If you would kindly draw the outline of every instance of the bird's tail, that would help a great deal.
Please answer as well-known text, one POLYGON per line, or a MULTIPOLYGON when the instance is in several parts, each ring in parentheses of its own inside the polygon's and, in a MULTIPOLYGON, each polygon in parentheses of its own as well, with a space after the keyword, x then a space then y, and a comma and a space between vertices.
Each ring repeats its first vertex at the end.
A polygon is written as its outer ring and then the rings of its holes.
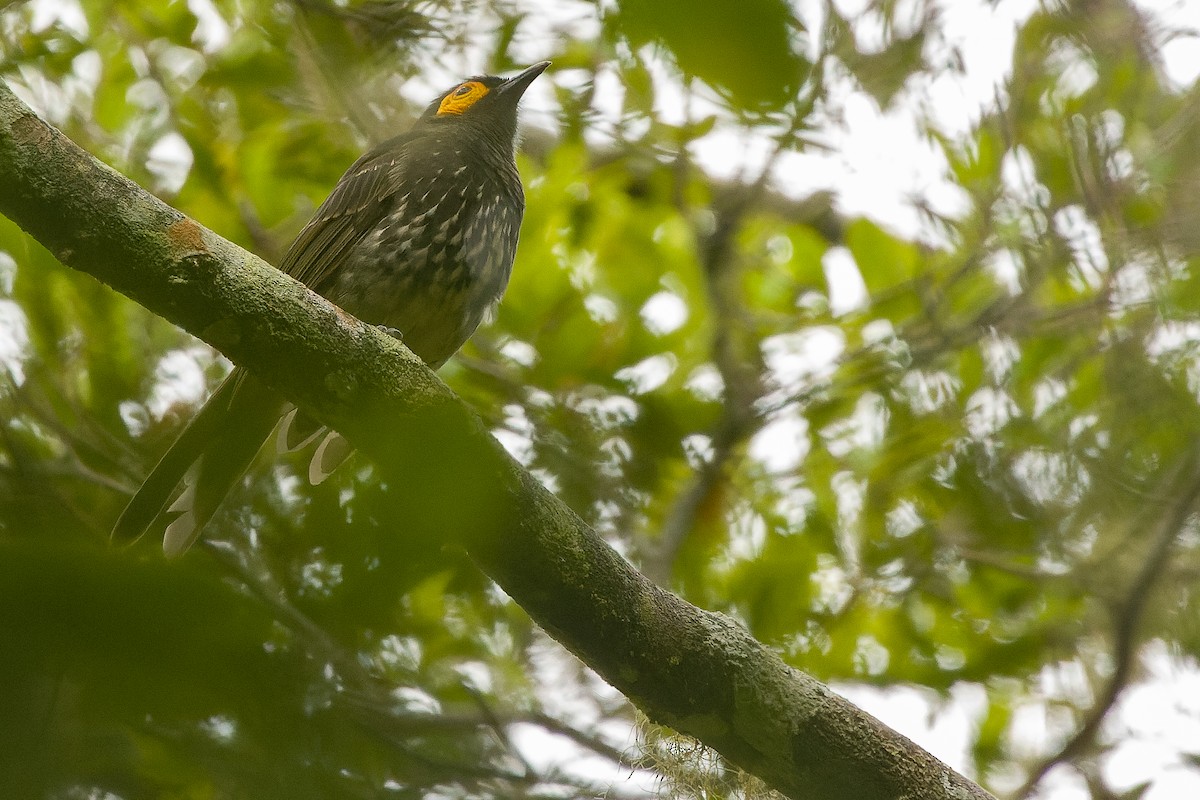
POLYGON ((214 393, 167 451, 128 504, 114 527, 112 536, 115 541, 131 541, 143 535, 165 509, 172 516, 164 535, 164 552, 170 557, 182 554, 195 542, 225 496, 244 473, 279 419, 284 407, 282 397, 242 370, 236 368, 214 393), (176 490, 182 482, 185 488, 176 495, 176 490))

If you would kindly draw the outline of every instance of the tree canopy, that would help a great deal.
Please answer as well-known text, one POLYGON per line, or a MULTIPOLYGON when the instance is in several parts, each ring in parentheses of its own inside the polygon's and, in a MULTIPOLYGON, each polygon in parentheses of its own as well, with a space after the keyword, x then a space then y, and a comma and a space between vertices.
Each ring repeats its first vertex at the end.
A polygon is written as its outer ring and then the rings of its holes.
MULTIPOLYGON (((1122 786, 1107 766, 1136 735, 1113 710, 1165 664, 1195 668, 1200 327, 1196 311, 1197 86, 1174 79, 1164 58, 1178 33, 1168 19, 1121 0, 1053 3, 1017 14, 1009 64, 993 94, 973 103, 946 91, 971 75, 950 7, 931 3, 621 2, 568 4, 306 0, 180 3, 71 0, 0 7, 0 77, 75 142, 210 229, 273 262, 348 164, 369 144, 403 128, 436 91, 473 71, 508 72, 546 57, 555 64, 526 104, 520 162, 528 203, 516 269, 498 316, 439 374, 523 465, 650 578, 702 608, 727 614, 795 667, 834 686, 921 687, 932 710, 954 704, 966 687, 980 695, 962 767, 993 792, 1026 796, 1066 783, 1093 797, 1152 795, 1156 783, 1122 786), (938 189, 909 199, 910 227, 850 207, 840 186, 796 188, 867 102, 875 114, 911 120, 938 189)), ((0 217, 0 707, 0 769, 22 797, 748 796, 765 789, 635 715, 631 705, 554 642, 440 530, 405 517, 413 501, 363 456, 317 488, 304 485, 302 463, 264 457, 218 520, 215 540, 179 561, 165 562, 153 541, 114 550, 106 534, 130 492, 229 364, 208 347, 87 275, 66 269, 14 224, 0 217)), ((974 9, 1003 26, 1005 3, 974 9)))

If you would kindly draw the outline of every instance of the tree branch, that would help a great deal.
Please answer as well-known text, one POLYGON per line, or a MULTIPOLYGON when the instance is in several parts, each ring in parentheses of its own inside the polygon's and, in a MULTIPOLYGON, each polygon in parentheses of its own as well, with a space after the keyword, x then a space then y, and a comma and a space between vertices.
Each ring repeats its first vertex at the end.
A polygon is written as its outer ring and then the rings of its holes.
MULTIPOLYGON (((1030 797, 1046 774, 1055 766, 1076 759, 1093 744, 1107 715, 1115 705, 1133 675, 1142 621, 1151 592, 1168 565, 1179 538, 1183 533, 1200 497, 1200 464, 1189 462, 1175 469, 1167 483, 1172 489, 1169 496, 1177 498, 1161 512, 1150 551, 1126 592, 1122 601, 1113 608, 1114 623, 1112 653, 1113 669, 1096 702, 1084 715, 1082 723, 1057 751, 1038 762, 1031 770, 1025 782, 1013 796, 1019 800, 1030 797)), ((1144 534, 1135 528, 1129 539, 1140 539, 1144 534)), ((1139 519, 1138 528, 1145 523, 1139 519)))
POLYGON ((327 424, 334 427, 377 464, 383 479, 402 487, 411 504, 395 535, 425 527, 462 546, 540 625, 654 719, 701 740, 741 767, 793 798, 988 798, 987 793, 815 680, 797 671, 727 618, 700 610, 649 582, 509 456, 470 410, 420 361, 393 339, 343 312, 307 288, 174 210, 85 153, 28 109, 0 81, 0 209, 67 265, 89 273, 210 343, 327 424))

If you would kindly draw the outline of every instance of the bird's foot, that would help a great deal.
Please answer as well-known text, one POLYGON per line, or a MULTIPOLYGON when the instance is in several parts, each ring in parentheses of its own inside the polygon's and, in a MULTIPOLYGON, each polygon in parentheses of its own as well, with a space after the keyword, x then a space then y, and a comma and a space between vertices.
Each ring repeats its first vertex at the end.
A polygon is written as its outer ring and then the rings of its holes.
POLYGON ((385 325, 377 325, 376 327, 382 332, 390 336, 398 341, 403 341, 403 332, 396 328, 385 325))

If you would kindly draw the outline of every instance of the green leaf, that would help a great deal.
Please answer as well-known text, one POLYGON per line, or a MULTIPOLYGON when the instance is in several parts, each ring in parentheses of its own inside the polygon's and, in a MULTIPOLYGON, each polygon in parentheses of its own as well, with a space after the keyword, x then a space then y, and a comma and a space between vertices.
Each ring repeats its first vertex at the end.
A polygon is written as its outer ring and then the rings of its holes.
POLYGON ((901 240, 867 218, 858 218, 847 225, 845 232, 845 243, 853 256, 870 294, 875 297, 888 290, 910 281, 916 276, 921 260, 919 250, 915 244, 901 240))
POLYGON ((746 0, 736 3, 714 0, 683 2, 679 0, 622 0, 618 19, 620 29, 635 47, 654 42, 669 50, 683 74, 697 77, 723 93, 734 104, 746 110, 767 110, 781 108, 796 95, 807 70, 805 60, 794 51, 793 43, 801 28, 785 0, 746 0))

